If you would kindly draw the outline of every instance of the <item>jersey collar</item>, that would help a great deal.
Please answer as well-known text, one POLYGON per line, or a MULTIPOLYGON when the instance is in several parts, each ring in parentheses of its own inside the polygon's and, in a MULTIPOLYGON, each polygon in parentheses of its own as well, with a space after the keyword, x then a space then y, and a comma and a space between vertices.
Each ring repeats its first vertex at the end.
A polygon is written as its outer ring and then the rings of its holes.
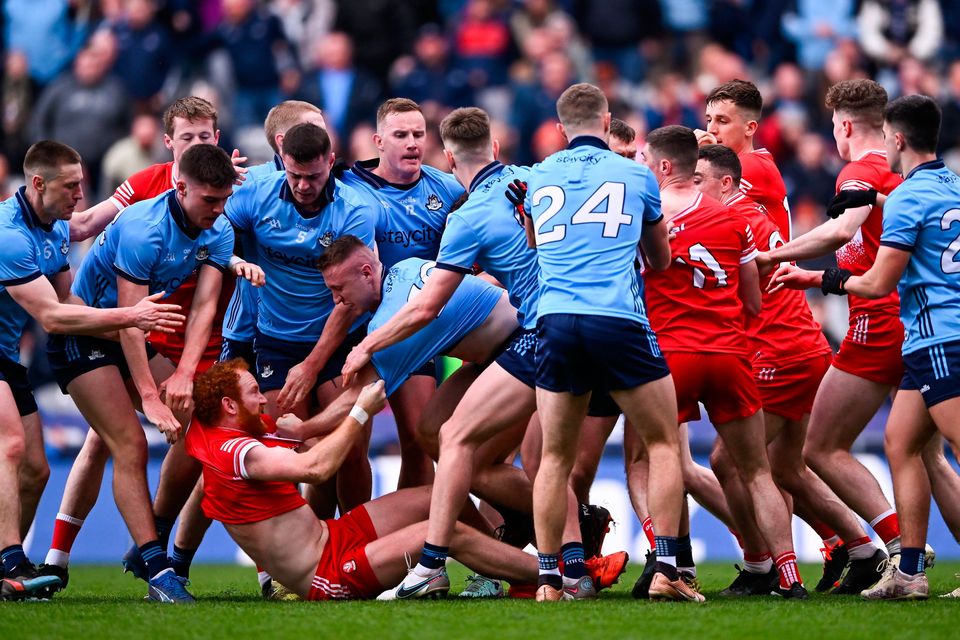
POLYGON ((379 158, 375 158, 368 160, 355 162, 352 168, 354 172, 358 177, 377 189, 389 187, 404 191, 409 190, 418 185, 423 176, 423 170, 421 169, 420 174, 416 180, 409 184, 400 184, 392 183, 384 179, 373 172, 373 169, 379 166, 379 158))
POLYGON ((595 136, 587 135, 579 135, 569 142, 568 149, 574 149, 583 146, 590 146, 605 150, 609 150, 609 146, 601 139, 595 136))
POLYGON ((46 232, 52 231, 53 227, 53 222, 48 224, 44 224, 36 213, 25 194, 26 186, 21 186, 16 192, 15 196, 20 207, 24 214, 23 217, 28 227, 33 228, 38 227, 46 232))
POLYGON ((202 231, 201 229, 193 229, 188 225, 186 215, 176 195, 178 190, 173 189, 168 192, 167 199, 168 208, 172 218, 179 229, 189 238, 195 240, 198 238, 202 231))
POLYGON ((303 218, 310 219, 317 216, 334 200, 335 184, 335 179, 332 172, 321 194, 317 208, 313 210, 304 209, 295 199, 286 180, 282 182, 279 195, 280 199, 293 204, 296 210, 303 218))
POLYGON ((472 193, 481 183, 501 171, 503 167, 502 163, 496 160, 483 167, 471 181, 468 191, 472 193))
POLYGON ((940 158, 935 160, 926 162, 921 164, 916 167, 904 178, 905 180, 909 179, 918 172, 924 170, 938 170, 945 167, 944 161, 940 158))
POLYGON ((273 160, 276 170, 280 171, 285 170, 285 165, 280 155, 275 153, 273 160))

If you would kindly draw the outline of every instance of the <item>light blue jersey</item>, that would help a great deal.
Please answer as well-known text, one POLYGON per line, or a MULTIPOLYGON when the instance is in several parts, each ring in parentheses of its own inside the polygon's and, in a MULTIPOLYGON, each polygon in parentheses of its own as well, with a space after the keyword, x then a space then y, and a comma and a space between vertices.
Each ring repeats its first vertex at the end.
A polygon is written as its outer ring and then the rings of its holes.
POLYGON ((3 249, 3 257, 0 261, 0 355, 19 363, 19 346, 23 331, 29 319, 29 314, 11 297, 6 287, 25 284, 39 277, 53 278, 58 273, 69 270, 69 225, 67 221, 58 220, 49 225, 43 224, 25 197, 25 188, 21 187, 13 196, 0 203, 0 245, 3 249))
POLYGON ((900 316, 905 328, 905 339, 901 350, 906 354, 935 345, 960 339, 960 225, 960 179, 939 160, 918 165, 888 197, 884 207, 881 245, 910 252, 910 259, 898 286, 901 307, 900 316))
POLYGON ((506 187, 516 179, 527 181, 530 169, 514 166, 505 166, 498 162, 493 162, 482 169, 471 182, 469 198, 464 205, 449 215, 442 239, 436 267, 468 274, 475 263, 497 279, 508 291, 511 303, 519 310, 518 320, 525 329, 533 329, 536 323, 539 294, 539 269, 536 252, 528 248, 524 228, 513 206, 505 196, 506 187))
POLYGON ((374 227, 365 202, 355 191, 331 178, 326 187, 321 208, 317 211, 302 211, 295 202, 287 184, 284 172, 274 172, 237 191, 228 201, 225 214, 246 241, 248 236, 255 244, 255 256, 249 258, 264 270, 267 284, 261 288, 257 326, 258 332, 277 339, 295 342, 316 342, 335 304, 316 265, 325 248, 342 235, 354 235, 373 247, 374 227))
POLYGON ((379 205, 376 222, 376 239, 381 262, 388 268, 405 258, 416 257, 431 260, 436 259, 447 215, 453 203, 465 192, 453 176, 429 166, 422 166, 420 178, 410 185, 393 185, 372 172, 379 165, 378 159, 355 163, 348 171, 343 173, 343 182, 365 191, 379 205))
POLYGON ((525 209, 534 221, 541 283, 538 318, 550 314, 600 315, 623 318, 649 325, 644 305, 642 285, 636 274, 634 263, 644 224, 654 224, 662 220, 658 184, 647 167, 614 154, 600 139, 590 136, 581 136, 574 139, 567 149, 553 154, 531 169, 525 209))
POLYGON ((99 236, 82 263, 73 286, 73 293, 90 306, 100 308, 113 308, 117 306, 117 277, 122 277, 137 284, 147 285, 150 295, 164 290, 169 295, 205 263, 223 271, 227 269, 234 245, 234 234, 228 221, 220 216, 209 230, 188 229, 185 214, 176 196, 176 190, 171 190, 159 196, 135 203, 118 214, 99 236))
MULTIPOLYGON (((409 376, 435 357, 446 353, 485 321, 503 294, 502 290, 472 275, 467 275, 436 319, 406 339, 372 355, 372 364, 385 382, 387 396, 397 390, 409 376)), ((384 325, 411 299, 419 293, 437 263, 417 258, 408 258, 388 269, 382 287, 382 299, 368 326, 368 333, 384 325)))
MULTIPOLYGON (((225 339, 244 342, 252 342, 256 333, 257 312, 259 301, 259 290, 244 278, 238 278, 232 297, 225 313, 222 333, 225 339)), ((235 191, 251 186, 254 182, 263 177, 284 170, 284 165, 280 156, 275 154, 273 160, 249 168, 246 179, 235 191)), ((252 235, 244 234, 240 239, 245 258, 253 261, 256 254, 255 242, 252 235)))

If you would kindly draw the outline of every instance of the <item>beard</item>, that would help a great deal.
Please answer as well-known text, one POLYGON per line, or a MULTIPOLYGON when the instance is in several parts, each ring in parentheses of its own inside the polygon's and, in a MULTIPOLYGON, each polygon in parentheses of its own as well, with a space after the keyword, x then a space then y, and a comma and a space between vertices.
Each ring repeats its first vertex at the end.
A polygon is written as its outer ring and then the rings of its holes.
POLYGON ((254 436, 258 437, 262 436, 268 432, 268 428, 261 418, 260 412, 256 413, 250 412, 243 405, 238 405, 238 417, 241 429, 246 432, 254 436))

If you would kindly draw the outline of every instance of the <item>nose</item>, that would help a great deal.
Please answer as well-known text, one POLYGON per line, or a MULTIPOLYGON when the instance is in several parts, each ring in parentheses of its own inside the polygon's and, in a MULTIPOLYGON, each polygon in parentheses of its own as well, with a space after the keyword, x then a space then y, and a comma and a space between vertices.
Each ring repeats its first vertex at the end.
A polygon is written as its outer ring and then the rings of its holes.
POLYGON ((716 123, 716 121, 711 121, 707 126, 707 132, 712 134, 715 135, 718 131, 718 127, 716 123))

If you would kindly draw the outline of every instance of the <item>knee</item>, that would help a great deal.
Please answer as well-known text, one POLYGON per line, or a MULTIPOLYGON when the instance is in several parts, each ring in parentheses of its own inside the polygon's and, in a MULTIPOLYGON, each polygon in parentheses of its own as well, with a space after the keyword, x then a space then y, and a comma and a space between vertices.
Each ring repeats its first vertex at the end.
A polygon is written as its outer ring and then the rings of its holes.
POLYGON ((775 484, 788 492, 793 493, 802 486, 798 470, 792 467, 785 465, 772 465, 772 474, 775 484))
POLYGON ((42 492, 48 482, 50 474, 50 469, 45 456, 28 456, 21 467, 21 482, 24 489, 37 492, 42 492))
POLYGON ((23 464, 25 455, 25 441, 23 433, 19 428, 7 433, 0 434, 0 459, 17 469, 23 464))
POLYGON ((145 437, 141 436, 124 440, 112 453, 115 467, 126 469, 145 469, 148 458, 148 449, 145 437))

